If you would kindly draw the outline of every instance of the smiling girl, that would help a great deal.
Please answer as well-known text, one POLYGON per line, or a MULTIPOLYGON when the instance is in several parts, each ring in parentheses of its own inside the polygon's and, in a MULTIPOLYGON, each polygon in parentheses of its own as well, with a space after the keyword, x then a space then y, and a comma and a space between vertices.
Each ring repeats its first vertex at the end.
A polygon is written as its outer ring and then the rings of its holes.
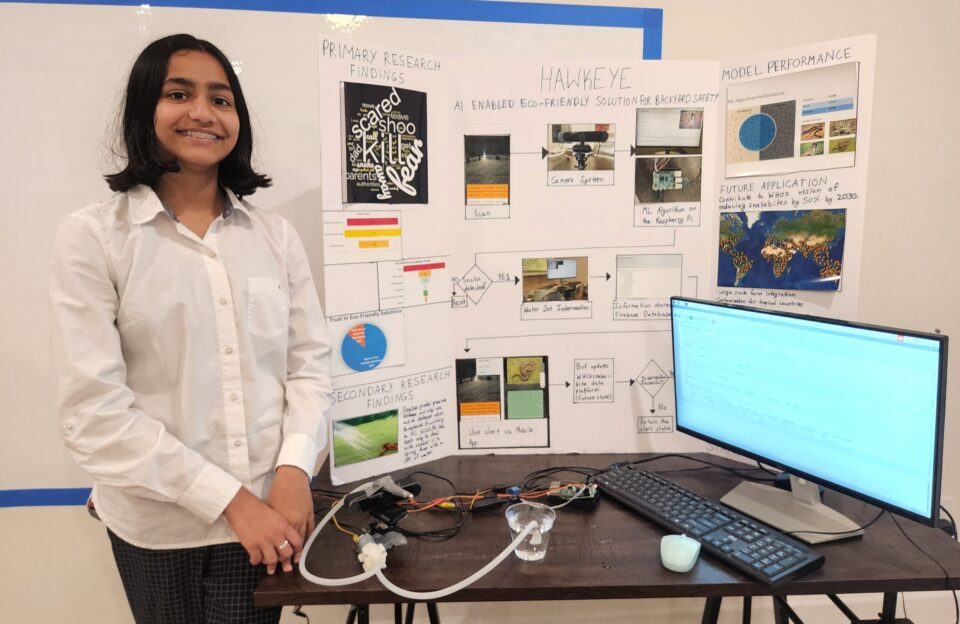
POLYGON ((249 115, 238 80, 226 56, 212 44, 189 35, 173 35, 145 47, 131 70, 123 112, 124 169, 106 177, 114 196, 70 215, 58 231, 51 268, 52 339, 57 370, 60 430, 71 453, 94 480, 92 503, 107 528, 121 578, 136 622, 277 622, 280 609, 254 609, 253 590, 264 572, 290 571, 315 520, 308 478, 325 443, 324 413, 330 404, 329 347, 323 317, 302 243, 286 220, 241 200, 271 181, 251 168, 252 139, 249 115))

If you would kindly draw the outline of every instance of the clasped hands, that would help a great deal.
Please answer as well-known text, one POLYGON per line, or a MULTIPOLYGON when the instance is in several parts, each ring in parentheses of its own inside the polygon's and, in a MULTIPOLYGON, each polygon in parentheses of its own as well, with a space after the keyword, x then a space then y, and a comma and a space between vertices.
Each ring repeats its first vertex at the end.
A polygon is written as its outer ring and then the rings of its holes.
POLYGON ((308 475, 299 468, 292 466, 280 466, 277 470, 266 501, 262 501, 245 487, 241 487, 224 511, 224 515, 249 556, 251 565, 265 564, 267 573, 273 575, 278 566, 285 572, 290 572, 299 561, 305 538, 313 531, 315 523, 313 504, 308 475))

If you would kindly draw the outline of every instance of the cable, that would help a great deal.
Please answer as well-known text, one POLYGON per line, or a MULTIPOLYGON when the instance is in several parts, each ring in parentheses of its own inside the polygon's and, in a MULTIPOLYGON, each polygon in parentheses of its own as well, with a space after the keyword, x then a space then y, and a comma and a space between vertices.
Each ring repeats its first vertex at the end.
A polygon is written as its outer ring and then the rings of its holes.
POLYGON ((527 536, 531 531, 537 527, 536 521, 527 524, 517 537, 496 557, 475 573, 459 582, 444 589, 428 592, 414 592, 396 586, 385 577, 380 569, 375 569, 376 576, 387 589, 400 596, 415 601, 432 601, 452 594, 468 586, 488 573, 508 556, 527 536))
POLYGON ((861 526, 849 530, 841 531, 826 531, 806 530, 784 531, 783 533, 787 535, 795 536, 799 534, 837 535, 846 535, 865 530, 866 529, 878 521, 886 512, 886 510, 882 510, 871 521, 861 526))
MULTIPOLYGON (((938 566, 944 574, 946 584, 948 588, 951 578, 948 572, 940 562, 922 548, 911 538, 900 524, 896 517, 891 514, 891 518, 900 531, 904 536, 915 548, 938 566)), ((953 596, 955 609, 955 620, 956 624, 960 624, 960 602, 958 602, 957 590, 950 590, 953 596)))
POLYGON ((428 476, 445 482, 451 487, 453 494, 448 497, 438 498, 419 508, 410 510, 411 513, 437 508, 455 513, 456 521, 453 526, 425 531, 416 531, 402 527, 398 524, 393 529, 405 536, 441 540, 445 540, 456 536, 464 523, 464 515, 463 508, 458 499, 457 488, 453 482, 442 476, 422 470, 416 470, 407 474, 403 479, 407 479, 419 474, 428 476), (442 503, 450 500, 454 502, 455 507, 451 509, 439 507, 442 503))
MULTIPOLYGON (((375 575, 377 570, 373 568, 360 574, 340 579, 330 579, 314 575, 306 569, 307 554, 322 529, 343 506, 345 497, 336 502, 330 510, 317 525, 313 532, 308 539, 302 550, 298 567, 301 574, 304 578, 318 585, 331 586, 343 586, 363 581, 375 575)), ((347 495, 361 491, 371 484, 365 483, 351 491, 347 495)))
POLYGON ((542 489, 542 486, 535 486, 537 480, 552 476, 558 473, 569 472, 585 476, 589 478, 604 472, 604 470, 578 466, 561 466, 546 468, 534 471, 525 476, 520 486, 521 492, 536 489, 542 489))
MULTIPOLYGON (((653 457, 627 462, 620 463, 619 465, 638 465, 661 459, 675 457, 697 462, 732 473, 737 476, 751 481, 762 482, 773 482, 776 480, 739 474, 744 471, 753 471, 753 468, 734 468, 695 457, 679 453, 665 453, 653 457)), ((680 472, 678 471, 662 471, 665 472, 680 472)))
POLYGON ((302 550, 298 567, 302 577, 315 584, 326 586, 341 586, 363 581, 375 575, 386 588, 396 594, 414 601, 428 601, 449 595, 466 587, 485 575, 506 558, 537 526, 536 522, 529 522, 519 534, 498 556, 472 575, 461 581, 444 589, 431 592, 412 592, 399 587, 390 582, 382 573, 380 567, 374 566, 369 570, 350 577, 335 579, 320 577, 309 572, 306 567, 309 551, 323 527, 327 524, 342 507, 347 496, 365 489, 374 482, 368 482, 359 486, 337 501, 316 527, 308 539, 302 550))
POLYGON ((763 465, 758 459, 756 462, 758 468, 770 474, 775 475, 780 474, 775 471, 771 470, 764 466, 763 465))
POLYGON ((948 533, 955 539, 953 540, 958 540, 958 528, 956 523, 953 517, 945 506, 940 505, 940 509, 946 514, 950 521, 952 526, 952 532, 948 533))

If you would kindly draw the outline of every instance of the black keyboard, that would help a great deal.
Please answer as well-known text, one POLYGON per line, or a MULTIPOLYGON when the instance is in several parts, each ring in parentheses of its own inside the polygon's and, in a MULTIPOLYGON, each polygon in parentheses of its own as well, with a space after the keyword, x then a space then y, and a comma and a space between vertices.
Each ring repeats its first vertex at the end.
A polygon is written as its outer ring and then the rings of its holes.
POLYGON ((614 466, 595 477, 603 493, 671 532, 685 534, 701 542, 701 550, 707 552, 752 578, 771 585, 777 585, 821 566, 825 558, 801 542, 726 506, 698 495, 652 472, 630 465, 614 466))

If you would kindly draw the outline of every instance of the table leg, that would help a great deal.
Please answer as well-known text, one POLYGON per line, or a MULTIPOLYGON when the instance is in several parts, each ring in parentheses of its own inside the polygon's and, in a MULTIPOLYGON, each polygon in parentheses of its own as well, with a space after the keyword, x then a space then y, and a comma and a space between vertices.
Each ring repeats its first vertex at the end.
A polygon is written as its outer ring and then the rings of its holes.
POLYGON ((898 597, 896 592, 886 592, 883 596, 882 611, 880 614, 880 624, 895 624, 896 620, 897 599, 898 597))
POLYGON ((742 624, 750 624, 751 620, 751 616, 752 598, 749 596, 744 596, 743 601, 743 607, 742 624))
POLYGON ((413 621, 415 609, 415 602, 408 602, 407 605, 406 617, 404 623, 405 624, 413 624, 413 621))
POLYGON ((440 624, 440 620, 436 603, 429 602, 426 603, 427 607, 429 620, 430 624, 440 624))
POLYGON ((362 604, 357 606, 357 624, 370 624, 369 617, 369 605, 362 604))
POLYGON ((357 610, 357 605, 351 605, 350 609, 347 615, 346 624, 354 624, 356 618, 357 610))
POLYGON ((717 624, 722 598, 720 597, 708 597, 706 600, 702 617, 701 624, 717 624))
POLYGON ((786 602, 785 598, 778 600, 779 597, 775 596, 773 597, 774 617, 775 624, 789 624, 789 619, 782 605, 786 602), (782 604, 780 600, 784 601, 782 604))
POLYGON ((778 624, 792 622, 796 624, 803 624, 803 622, 792 608, 788 604, 785 596, 773 596, 774 606, 775 622, 778 624))

